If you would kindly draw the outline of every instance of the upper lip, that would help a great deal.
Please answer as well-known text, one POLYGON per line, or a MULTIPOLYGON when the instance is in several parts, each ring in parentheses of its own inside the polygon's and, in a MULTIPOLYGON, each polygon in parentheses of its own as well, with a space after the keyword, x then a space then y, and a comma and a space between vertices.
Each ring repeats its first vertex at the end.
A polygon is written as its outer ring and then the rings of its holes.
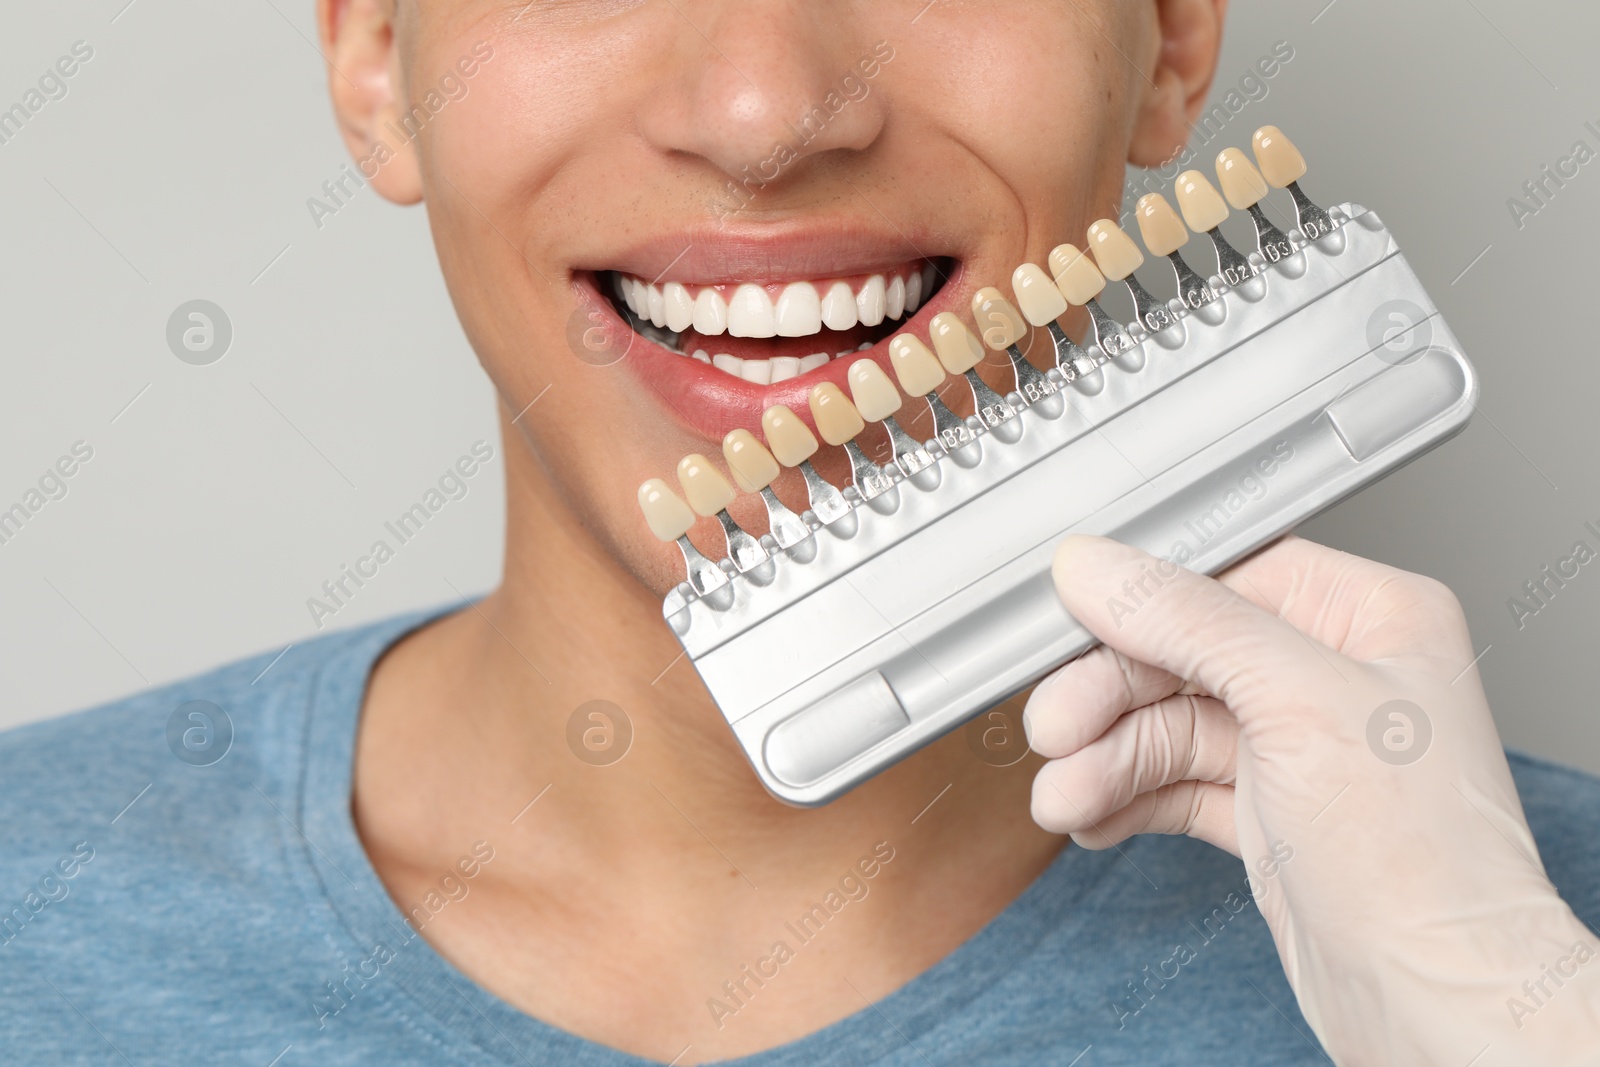
POLYGON ((745 283, 773 283, 886 272, 904 265, 910 259, 952 255, 949 250, 936 247, 930 234, 843 221, 823 224, 811 219, 803 223, 716 224, 648 236, 601 261, 575 264, 578 270, 614 270, 650 281, 674 281, 687 284, 722 285, 745 283))

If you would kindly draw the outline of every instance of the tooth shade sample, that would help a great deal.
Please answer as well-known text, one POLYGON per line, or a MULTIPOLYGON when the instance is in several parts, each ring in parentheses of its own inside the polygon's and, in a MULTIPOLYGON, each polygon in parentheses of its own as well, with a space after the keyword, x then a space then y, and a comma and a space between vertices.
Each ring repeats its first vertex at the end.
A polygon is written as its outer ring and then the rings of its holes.
POLYGON ((821 327, 820 301, 815 286, 807 282, 796 282, 787 286, 778 299, 775 310, 777 336, 788 337, 808 336, 818 332, 821 327))
POLYGON ((705 336, 715 336, 725 332, 728 322, 727 305, 714 289, 706 288, 701 291, 695 299, 692 322, 695 331, 705 336))
POLYGON ((1236 148, 1228 148, 1218 155, 1216 167, 1221 189, 1229 204, 1236 210, 1246 210, 1256 204, 1269 193, 1270 189, 1265 179, 1243 152, 1236 148))
POLYGON ((799 417, 786 405, 776 405, 765 410, 762 416, 763 433, 774 456, 783 466, 794 467, 809 459, 817 451, 819 446, 815 436, 799 417))
POLYGON ((1090 257, 1071 244, 1063 244, 1056 247, 1049 255, 1048 264, 1057 286, 1067 301, 1074 306, 1084 306, 1099 296, 1106 284, 1106 279, 1090 257))
POLYGON ((689 506, 697 513, 704 516, 714 516, 732 504, 736 494, 732 486, 704 455, 691 453, 680 461, 677 472, 678 478, 689 506))
POLYGON ((959 318, 953 312, 943 312, 933 318, 930 324, 930 334, 937 357, 949 374, 963 374, 984 360, 985 352, 978 340, 959 318))
POLYGON ((1104 276, 1112 281, 1121 281, 1131 276, 1144 261, 1144 256, 1132 239, 1112 220, 1102 219, 1092 224, 1088 231, 1089 249, 1104 276))
POLYGON ((645 482, 638 491, 639 506, 653 534, 664 542, 672 542, 686 534, 696 521, 695 514, 681 498, 661 479, 655 478, 645 482))
POLYGON ((855 326, 858 321, 856 299, 848 284, 841 281, 833 283, 820 305, 820 319, 829 329, 842 331, 855 326))
POLYGON ((1176 189, 1180 210, 1189 229, 1199 233, 1208 232, 1220 226, 1229 214, 1228 207, 1214 186, 1200 171, 1190 170, 1181 174, 1176 181, 1176 189))
POLYGON ((945 378, 945 372, 936 356, 916 337, 902 333, 891 340, 889 349, 891 361, 901 387, 907 394, 914 396, 924 396, 935 391, 945 378))
POLYGON ((741 428, 731 431, 724 439, 722 446, 724 457, 740 489, 747 493, 756 493, 770 485, 780 472, 780 467, 770 452, 747 430, 741 428))
POLYGON ((990 348, 997 351, 1003 351, 1018 341, 1027 331, 1027 325, 1018 310, 994 287, 984 287, 972 297, 972 311, 983 341, 990 348))
POLYGON ((738 287, 728 305, 727 320, 729 334, 734 337, 769 338, 777 335, 777 323, 772 303, 763 287, 747 283, 738 287))
POLYGON ((864 430, 865 425, 861 415, 839 388, 831 383, 823 383, 814 388, 809 397, 810 408, 819 433, 829 445, 839 446, 851 441, 864 430))
POLYGON ((900 394, 881 367, 871 358, 861 358, 848 368, 847 377, 854 405, 863 419, 874 422, 880 422, 892 416, 901 407, 902 401, 900 394))
POLYGON ((1166 257, 1181 249, 1188 242, 1189 232, 1169 202, 1160 193, 1151 193, 1140 199, 1135 212, 1141 235, 1146 247, 1153 255, 1166 257))
POLYGON ((1033 326, 1045 326, 1067 312, 1067 304, 1061 293, 1041 267, 1030 262, 1017 267, 1013 275, 1012 284, 1023 314, 1033 326))
POLYGON ((1284 188, 1302 178, 1307 170, 1306 160, 1295 145, 1276 126, 1264 126, 1253 135, 1253 147, 1257 162, 1264 178, 1273 187, 1284 188))

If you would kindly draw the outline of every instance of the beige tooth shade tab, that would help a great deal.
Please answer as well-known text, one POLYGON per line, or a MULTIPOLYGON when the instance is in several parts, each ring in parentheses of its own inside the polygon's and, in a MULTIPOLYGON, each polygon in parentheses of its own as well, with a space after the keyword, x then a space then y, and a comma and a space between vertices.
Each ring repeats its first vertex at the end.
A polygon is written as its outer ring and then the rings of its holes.
POLYGON ((910 396, 925 396, 937 390, 946 376, 945 371, 937 358, 917 337, 907 334, 901 334, 891 339, 889 349, 891 362, 902 389, 910 396))
POLYGON ((774 405, 763 412, 762 419, 763 433, 771 450, 778 461, 785 466, 794 467, 807 460, 818 451, 818 443, 808 426, 786 405, 774 405))
POLYGON ((1132 239, 1111 219, 1101 219, 1090 226, 1088 233, 1088 247, 1104 276, 1113 281, 1121 281, 1131 276, 1144 261, 1144 256, 1132 239))
POLYGON ((678 478, 689 506, 697 513, 703 516, 714 516, 732 503, 736 495, 732 486, 704 455, 692 453, 680 460, 677 471, 678 478))
POLYGON ((725 437, 722 447, 724 457, 740 489, 747 493, 757 493, 766 488, 779 476, 780 468, 775 458, 748 430, 741 428, 732 431, 725 437))
POLYGON ((1044 326, 1067 312, 1067 303, 1048 275, 1037 264, 1024 263, 1013 272, 1012 285, 1022 313, 1033 326, 1044 326))
POLYGON ((1106 284, 1105 277, 1089 256, 1071 244, 1060 244, 1048 256, 1049 268, 1057 286, 1064 297, 1072 306, 1083 306, 1099 296, 1106 284))
POLYGON ((1255 205, 1268 194, 1270 188, 1257 168, 1239 148, 1228 148, 1218 155, 1216 168, 1223 195, 1235 210, 1245 210, 1255 205))
POLYGON ((972 312, 984 343, 996 351, 1002 351, 1014 344, 1027 332, 1027 325, 1018 311, 995 287, 984 287, 972 297, 972 312))
POLYGON ((1302 178, 1307 171, 1307 165, 1302 153, 1276 126, 1263 126, 1254 134, 1252 143, 1257 162, 1266 181, 1273 187, 1284 188, 1302 178))
POLYGON ((671 542, 686 534, 696 521, 696 516, 687 505, 662 479, 654 478, 647 481, 639 488, 638 495, 639 506, 653 534, 664 542, 671 542))
POLYGON ((901 407, 902 399, 897 389, 878 363, 869 358, 861 358, 848 368, 847 378, 855 408, 865 421, 880 422, 890 417, 901 407))
POLYGON ((949 374, 963 374, 984 360, 985 352, 978 340, 959 318, 953 312, 942 312, 930 321, 930 335, 938 359, 949 374))
POLYGON ((1179 175, 1175 185, 1180 210, 1189 229, 1195 232, 1204 233, 1216 228, 1228 217, 1229 210, 1221 195, 1208 179, 1200 171, 1190 170, 1179 175))
POLYGON ((1189 240, 1189 232, 1168 200, 1159 193, 1151 193, 1139 200, 1135 212, 1142 238, 1147 249, 1154 255, 1164 257, 1169 256, 1181 249, 1189 240))
POLYGON ((812 390, 809 397, 810 408, 819 433, 828 444, 838 446, 851 441, 864 430, 865 425, 860 413, 838 387, 832 383, 822 383, 812 390))

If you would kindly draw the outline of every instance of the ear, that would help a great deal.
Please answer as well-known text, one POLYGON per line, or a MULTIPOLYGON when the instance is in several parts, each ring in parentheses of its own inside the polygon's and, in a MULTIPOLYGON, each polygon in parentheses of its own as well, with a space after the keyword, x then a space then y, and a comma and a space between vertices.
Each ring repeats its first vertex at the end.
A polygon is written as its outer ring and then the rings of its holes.
POLYGON ((398 204, 414 204, 422 200, 422 184, 413 139, 397 136, 393 131, 402 129, 400 95, 403 84, 395 38, 394 0, 317 0, 317 18, 322 50, 328 61, 328 81, 335 114, 348 151, 356 159, 364 176, 381 195, 398 204))
POLYGON ((1228 0, 1157 0, 1160 43, 1151 85, 1146 82, 1130 146, 1129 163, 1143 167, 1157 166, 1171 160, 1188 142, 1191 126, 1209 93, 1216 69, 1228 0))

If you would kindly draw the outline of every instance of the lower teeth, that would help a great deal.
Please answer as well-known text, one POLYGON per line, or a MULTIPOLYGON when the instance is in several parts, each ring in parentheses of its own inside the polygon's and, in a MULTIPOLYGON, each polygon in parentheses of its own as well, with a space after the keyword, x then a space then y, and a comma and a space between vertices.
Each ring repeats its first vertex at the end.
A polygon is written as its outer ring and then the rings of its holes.
POLYGON ((767 359, 743 359, 726 354, 713 355, 703 349, 696 350, 687 357, 713 366, 731 376, 758 384, 776 384, 804 374, 825 365, 833 359, 843 358, 872 347, 868 342, 856 349, 831 356, 826 353, 818 353, 803 357, 774 357, 767 359))

